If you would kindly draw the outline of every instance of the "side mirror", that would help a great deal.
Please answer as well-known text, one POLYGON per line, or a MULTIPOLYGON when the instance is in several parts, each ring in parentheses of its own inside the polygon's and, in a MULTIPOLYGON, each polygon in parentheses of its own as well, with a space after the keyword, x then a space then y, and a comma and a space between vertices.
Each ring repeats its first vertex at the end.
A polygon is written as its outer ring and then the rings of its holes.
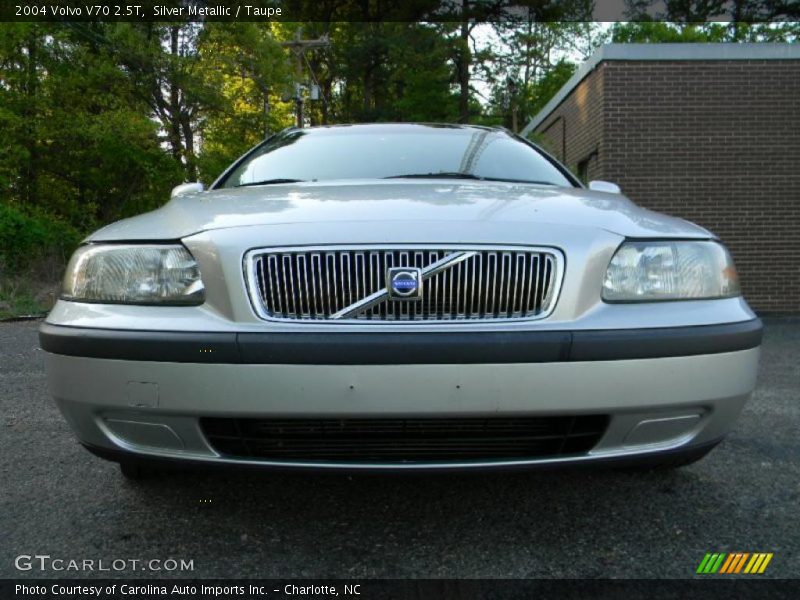
POLYGON ((621 188, 617 184, 605 181, 597 180, 589 182, 588 186, 590 190, 608 193, 621 194, 621 188))
POLYGON ((197 182, 190 183, 185 183, 174 187, 171 193, 171 198, 191 193, 198 193, 204 191, 204 184, 197 182))

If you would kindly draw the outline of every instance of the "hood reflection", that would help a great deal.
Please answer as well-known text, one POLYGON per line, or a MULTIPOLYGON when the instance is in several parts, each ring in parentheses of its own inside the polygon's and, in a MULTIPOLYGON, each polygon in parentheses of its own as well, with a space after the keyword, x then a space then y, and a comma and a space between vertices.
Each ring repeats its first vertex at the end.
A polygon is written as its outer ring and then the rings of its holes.
POLYGON ((555 224, 598 228, 632 237, 644 237, 663 234, 697 236, 708 232, 685 221, 640 208, 624 197, 580 189, 542 185, 482 182, 384 181, 361 180, 319 183, 304 183, 216 190, 204 193, 177 197, 159 210, 112 225, 101 232, 107 240, 112 236, 145 239, 174 239, 204 230, 255 225, 274 225, 296 223, 376 222, 463 222, 555 224))

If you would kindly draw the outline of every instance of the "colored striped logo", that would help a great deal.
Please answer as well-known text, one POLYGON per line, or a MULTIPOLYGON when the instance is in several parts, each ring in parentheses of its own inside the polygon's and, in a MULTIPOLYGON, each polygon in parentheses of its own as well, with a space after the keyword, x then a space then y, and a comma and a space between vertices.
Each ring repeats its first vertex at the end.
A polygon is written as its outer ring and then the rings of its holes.
POLYGON ((773 556, 773 553, 707 553, 704 557, 697 569, 696 573, 701 574, 737 574, 741 573, 748 574, 759 574, 764 573, 773 556))

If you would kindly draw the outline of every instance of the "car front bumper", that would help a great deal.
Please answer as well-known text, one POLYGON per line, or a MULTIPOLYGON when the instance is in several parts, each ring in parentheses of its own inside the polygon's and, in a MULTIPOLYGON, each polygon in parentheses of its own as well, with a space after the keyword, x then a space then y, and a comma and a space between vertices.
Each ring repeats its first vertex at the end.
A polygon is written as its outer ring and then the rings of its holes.
POLYGON ((730 430, 755 385, 762 326, 758 319, 705 326, 621 330, 412 333, 190 333, 106 330, 43 324, 41 335, 51 392, 81 442, 101 454, 122 458, 159 458, 206 464, 228 464, 307 468, 398 469, 475 468, 590 463, 687 451, 712 445, 730 430), (494 460, 399 461, 273 460, 233 457, 217 451, 199 423, 202 417, 320 419, 557 417, 607 414, 608 425, 590 451, 564 456, 524 456, 494 460))

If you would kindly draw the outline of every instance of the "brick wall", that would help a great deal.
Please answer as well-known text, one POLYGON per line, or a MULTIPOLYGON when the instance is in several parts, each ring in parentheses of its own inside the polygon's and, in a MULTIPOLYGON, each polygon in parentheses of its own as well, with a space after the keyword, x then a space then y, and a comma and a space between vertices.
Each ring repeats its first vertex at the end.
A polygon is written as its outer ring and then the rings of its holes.
POLYGON ((536 131, 549 139, 546 145, 551 151, 554 138, 542 130, 559 115, 566 116, 567 164, 574 169, 576 157, 598 138, 599 155, 589 177, 616 181, 630 198, 644 207, 689 219, 715 232, 726 244, 734 255, 748 303, 757 311, 800 312, 800 61, 769 60, 761 61, 606 61, 597 70, 601 84, 593 83, 594 73, 584 80, 536 131), (600 134, 594 122, 586 122, 587 132, 579 129, 579 105, 591 106, 599 101, 603 124, 600 134))
POLYGON ((601 63, 593 72, 589 74, 573 92, 536 130, 533 139, 538 142, 549 152, 570 168, 574 173, 579 174, 580 163, 586 162, 588 180, 599 179, 603 171, 601 147, 603 143, 603 90, 605 63, 601 63))

